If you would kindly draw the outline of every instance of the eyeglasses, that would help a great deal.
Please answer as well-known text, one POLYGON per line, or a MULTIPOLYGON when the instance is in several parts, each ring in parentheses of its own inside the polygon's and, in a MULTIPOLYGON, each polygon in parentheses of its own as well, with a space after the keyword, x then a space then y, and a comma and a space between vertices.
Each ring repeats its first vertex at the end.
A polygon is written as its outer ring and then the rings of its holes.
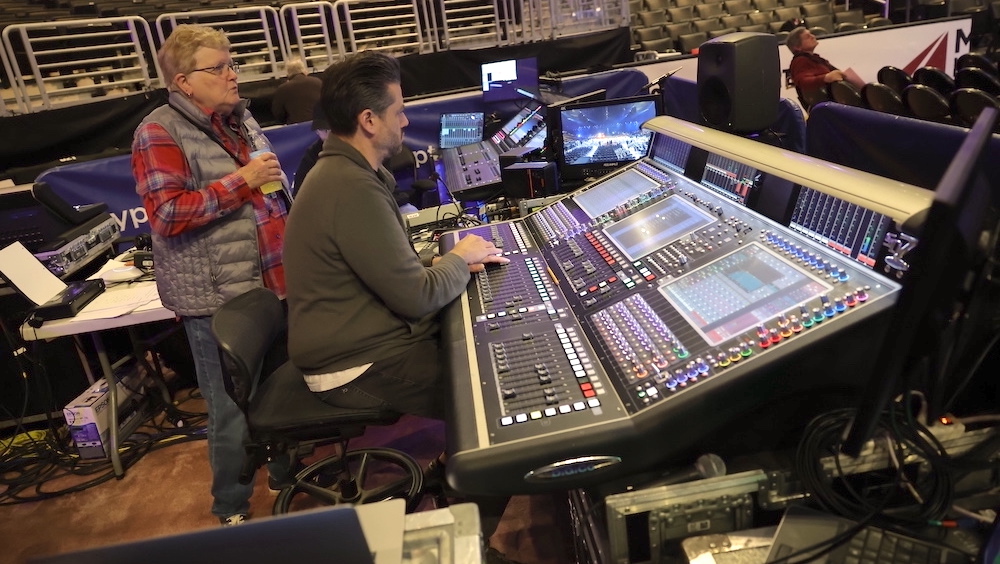
POLYGON ((240 73, 240 63, 236 61, 231 61, 227 62, 224 62, 212 67, 201 68, 190 71, 191 73, 200 71, 209 73, 218 76, 222 76, 227 68, 232 70, 236 73, 240 73))

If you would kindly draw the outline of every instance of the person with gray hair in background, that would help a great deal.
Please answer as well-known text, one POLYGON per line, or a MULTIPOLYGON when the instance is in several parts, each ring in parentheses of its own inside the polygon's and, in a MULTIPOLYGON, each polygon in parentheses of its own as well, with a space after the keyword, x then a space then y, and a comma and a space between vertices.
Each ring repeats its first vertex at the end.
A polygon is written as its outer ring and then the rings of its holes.
MULTIPOLYGON (((228 300, 254 288, 265 287, 284 299, 285 279, 282 250, 289 199, 285 175, 260 126, 247 109, 247 101, 238 95, 238 63, 234 61, 226 34, 208 26, 184 24, 176 27, 158 52, 158 60, 169 89, 168 102, 152 111, 140 124, 134 134, 131 162, 137 192, 148 215, 156 266, 156 284, 162 304, 182 319, 194 361, 198 383, 208 411, 207 438, 214 501, 211 510, 223 525, 238 525, 248 518, 253 484, 240 484, 248 432, 244 414, 226 392, 218 346, 211 330, 212 315, 228 300)), ((271 462, 267 468, 275 480, 288 480, 290 461, 271 462)))
POLYGON ((845 74, 824 58, 814 53, 819 41, 807 28, 799 26, 791 30, 786 41, 786 47, 794 54, 789 69, 791 81, 797 91, 800 98, 810 107, 819 101, 826 99, 825 92, 826 84, 846 79, 845 74))
POLYGON ((275 119, 284 124, 289 124, 312 121, 314 108, 319 101, 322 82, 318 77, 307 75, 307 66, 301 58, 295 57, 288 60, 285 65, 287 80, 275 90, 272 100, 272 114, 275 119))

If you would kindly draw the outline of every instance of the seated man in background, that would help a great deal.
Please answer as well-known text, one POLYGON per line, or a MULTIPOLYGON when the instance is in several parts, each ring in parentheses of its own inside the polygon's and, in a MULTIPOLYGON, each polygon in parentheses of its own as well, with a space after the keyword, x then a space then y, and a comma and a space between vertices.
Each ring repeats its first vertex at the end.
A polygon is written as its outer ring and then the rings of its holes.
POLYGON ((844 72, 840 71, 828 61, 814 52, 819 40, 805 27, 796 27, 790 32, 785 44, 794 55, 790 64, 790 72, 791 80, 797 91, 802 102, 809 107, 820 101, 828 100, 825 89, 827 84, 847 79, 844 72))
POLYGON ((287 80, 276 88, 272 101, 272 114, 277 121, 284 124, 290 124, 310 121, 313 117, 313 110, 318 102, 320 89, 322 82, 318 77, 308 75, 306 65, 301 58, 291 58, 285 64, 287 80))

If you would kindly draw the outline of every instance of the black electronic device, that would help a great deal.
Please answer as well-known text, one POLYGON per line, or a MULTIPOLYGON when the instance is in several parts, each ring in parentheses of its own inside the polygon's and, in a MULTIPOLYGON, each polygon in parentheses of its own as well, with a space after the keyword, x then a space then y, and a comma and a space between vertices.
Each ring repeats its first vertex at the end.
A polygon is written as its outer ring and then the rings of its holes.
POLYGON ((78 207, 72 206, 63 200, 45 183, 37 183, 29 189, 7 191, 0 193, 0 249, 16 241, 20 243, 58 277, 65 279, 111 249, 114 243, 120 237, 120 228, 104 203, 78 207))
POLYGON ((42 322, 76 316, 83 308, 101 294, 105 289, 104 279, 99 278, 68 283, 66 287, 46 302, 32 309, 32 319, 42 322))
POLYGON ((559 108, 578 103, 605 100, 607 91, 604 89, 598 89, 558 101, 547 105, 544 119, 546 130, 545 155, 546 159, 556 163, 556 155, 561 151, 562 143, 562 138, 558 116, 559 108))
POLYGON ((545 125, 543 119, 544 105, 532 102, 520 110, 489 138, 480 142, 442 150, 441 157, 445 172, 445 180, 452 194, 462 201, 482 200, 500 194, 502 175, 501 156, 513 151, 519 154, 541 148, 545 140, 545 125))
POLYGON ((870 371, 870 383, 842 445, 844 454, 857 456, 872 436, 895 395, 905 389, 925 389, 930 405, 928 416, 932 418, 940 414, 943 393, 951 393, 958 377, 970 368, 968 355, 976 356, 984 344, 980 340, 991 336, 980 330, 983 316, 995 315, 996 304, 981 303, 981 280, 996 248, 983 248, 983 242, 996 247, 996 209, 991 188, 982 171, 988 145, 1000 117, 996 109, 984 109, 958 150, 936 188, 934 200, 921 227, 912 258, 902 256, 909 262, 906 282, 893 309, 887 332, 870 371))
POLYGON ((536 56, 517 59, 512 59, 483 63, 481 67, 481 84, 484 103, 490 103, 524 99, 526 95, 522 91, 537 95, 539 91, 538 63, 536 56))
POLYGON ((558 194, 560 185, 555 164, 547 161, 535 161, 533 162, 519 162, 511 164, 503 168, 502 173, 504 192, 507 197, 516 199, 525 198, 536 198, 558 194))
POLYGON ((560 176, 563 181, 571 181, 602 176, 646 156, 653 138, 652 132, 641 129, 644 123, 662 113, 662 97, 656 94, 594 101, 558 106, 555 118, 558 124, 558 141, 553 146, 560 176))
POLYGON ((81 206, 74 206, 67 203, 64 199, 57 195, 51 187, 45 182, 35 182, 31 189, 32 197, 44 207, 69 225, 81 225, 98 216, 107 213, 107 203, 98 203, 81 206))
POLYGON ((777 38, 771 33, 737 32, 723 35, 703 43, 699 48, 697 78, 698 101, 703 118, 713 126, 727 131, 746 132, 763 131, 777 120, 780 97, 780 67, 777 38))
POLYGON ((440 118, 439 139, 438 145, 441 150, 479 142, 483 140, 485 117, 484 112, 458 112, 456 113, 443 113, 440 118))
MULTIPOLYGON (((467 493, 528 493, 589 485, 645 471, 666 459, 688 455, 706 443, 725 455, 792 446, 799 436, 765 429, 796 429, 817 413, 854 404, 866 383, 852 364, 872 357, 901 283, 809 236, 784 226, 735 200, 729 191, 703 183, 707 152, 793 183, 878 203, 902 219, 921 213, 932 201, 929 192, 778 149, 662 115, 645 123, 648 130, 670 126, 672 142, 654 140, 652 153, 521 218, 442 234, 442 251, 468 232, 496 241, 511 263, 475 274, 465 294, 444 312, 444 340, 453 376, 455 431, 450 437, 449 482, 467 493), (688 128, 702 145, 686 148, 688 128)), ((859 228, 850 222, 837 228, 859 228)))

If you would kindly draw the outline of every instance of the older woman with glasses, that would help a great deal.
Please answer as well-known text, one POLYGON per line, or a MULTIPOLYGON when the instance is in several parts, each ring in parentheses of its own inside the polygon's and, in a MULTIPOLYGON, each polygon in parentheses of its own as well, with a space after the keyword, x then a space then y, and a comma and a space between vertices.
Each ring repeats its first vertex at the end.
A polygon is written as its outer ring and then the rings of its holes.
MULTIPOLYGON (((193 355, 199 387, 208 407, 208 446, 212 475, 213 512, 224 525, 240 524, 247 518, 253 485, 241 485, 238 480, 244 458, 243 442, 247 432, 244 416, 225 391, 217 346, 210 330, 211 315, 226 301, 255 287, 267 287, 283 299, 286 291, 282 252, 285 223, 290 202, 284 189, 287 183, 276 156, 266 148, 267 140, 238 93, 238 64, 232 60, 229 41, 221 31, 198 25, 180 25, 172 32, 157 55, 168 86, 168 103, 152 111, 135 130, 132 151, 132 169, 150 224, 158 290, 163 305, 181 317, 193 355)), ((288 462, 269 466, 273 478, 286 479, 288 462)))

